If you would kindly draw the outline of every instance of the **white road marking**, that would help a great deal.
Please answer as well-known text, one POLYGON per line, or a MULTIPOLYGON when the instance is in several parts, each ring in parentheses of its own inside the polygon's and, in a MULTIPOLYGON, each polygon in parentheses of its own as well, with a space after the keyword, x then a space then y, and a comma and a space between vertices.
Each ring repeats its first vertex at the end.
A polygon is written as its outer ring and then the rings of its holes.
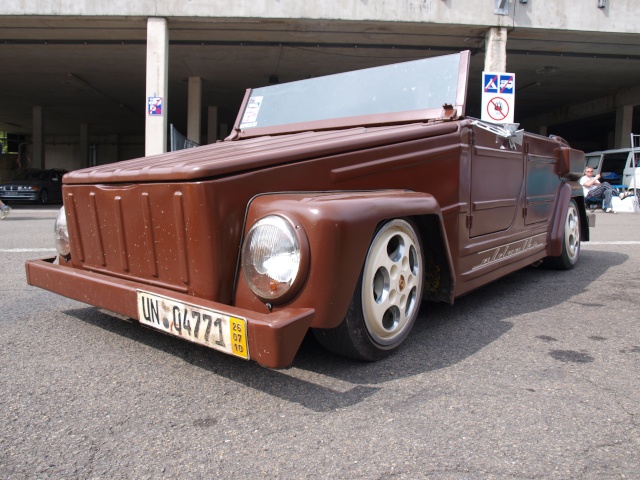
POLYGON ((640 241, 590 241, 582 243, 583 246, 594 245, 640 245, 640 241))
POLYGON ((32 253, 43 252, 54 252, 57 250, 54 248, 14 248, 12 249, 0 249, 0 252, 5 253, 23 253, 27 252, 29 253, 34 252, 32 253))

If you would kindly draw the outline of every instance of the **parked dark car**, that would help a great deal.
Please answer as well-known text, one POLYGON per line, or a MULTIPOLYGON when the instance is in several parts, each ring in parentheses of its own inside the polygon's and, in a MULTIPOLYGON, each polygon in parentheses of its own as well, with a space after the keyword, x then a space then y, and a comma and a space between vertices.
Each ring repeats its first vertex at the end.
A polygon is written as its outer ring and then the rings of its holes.
POLYGON ((0 200, 6 203, 19 202, 32 202, 41 204, 54 203, 62 203, 62 177, 68 171, 61 169, 42 169, 30 168, 20 172, 10 181, 0 185, 0 200))

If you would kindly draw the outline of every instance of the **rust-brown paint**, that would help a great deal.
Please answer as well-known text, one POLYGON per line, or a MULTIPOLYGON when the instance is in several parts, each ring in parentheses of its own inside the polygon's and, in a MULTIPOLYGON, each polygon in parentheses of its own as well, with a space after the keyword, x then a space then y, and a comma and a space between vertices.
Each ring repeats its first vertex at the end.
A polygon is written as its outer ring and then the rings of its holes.
MULTIPOLYGON (((576 198, 582 218, 586 218, 576 177, 584 165, 583 153, 570 149, 563 141, 525 133, 523 145, 510 146, 509 142, 465 119, 305 132, 222 142, 202 147, 77 171, 65 176, 63 190, 72 250, 70 261, 38 260, 26 262, 28 283, 137 319, 136 288, 143 289, 247 318, 250 358, 268 367, 289 366, 308 328, 333 328, 343 321, 372 238, 382 221, 409 216, 417 223, 432 266, 424 293, 430 298, 448 301, 549 255, 557 255, 562 246, 563 224, 569 199, 576 198), (303 230, 309 243, 308 270, 297 293, 284 302, 269 304, 253 295, 238 268, 242 237, 256 220, 271 213, 284 215, 303 230), (503 245, 512 245, 517 254, 497 254, 503 245)), ((587 221, 583 222, 582 239, 588 240, 587 221)))

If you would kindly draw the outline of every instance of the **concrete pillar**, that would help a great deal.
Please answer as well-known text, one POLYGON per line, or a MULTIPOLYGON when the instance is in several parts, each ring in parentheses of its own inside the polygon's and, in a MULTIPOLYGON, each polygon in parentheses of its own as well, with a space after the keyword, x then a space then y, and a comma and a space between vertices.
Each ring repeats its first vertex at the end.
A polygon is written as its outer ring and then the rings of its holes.
POLYGON ((145 143, 145 155, 149 156, 167 152, 167 136, 168 78, 168 36, 169 38, 167 20, 163 18, 152 17, 147 20, 147 55, 146 78, 146 110, 145 143))
POLYGON ((80 159, 82 167, 87 167, 91 166, 89 147, 89 129, 88 124, 82 123, 80 126, 80 159))
POLYGON ((633 105, 626 105, 617 108, 616 113, 615 138, 614 143, 614 148, 630 148, 630 136, 632 132, 633 110, 633 105))
POLYGON ((507 34, 507 27, 492 27, 485 33, 485 58, 484 71, 489 72, 506 72, 507 62, 506 54, 507 34))
POLYGON ((188 107, 187 138, 199 145, 202 144, 201 140, 202 96, 202 81, 200 77, 189 77, 188 84, 188 107))
POLYGON ((207 143, 211 144, 216 142, 218 138, 218 110, 217 106, 208 106, 207 133, 207 143))
POLYGON ((42 106, 34 106, 32 112, 33 120, 32 154, 32 165, 36 168, 45 168, 45 155, 44 122, 42 106))

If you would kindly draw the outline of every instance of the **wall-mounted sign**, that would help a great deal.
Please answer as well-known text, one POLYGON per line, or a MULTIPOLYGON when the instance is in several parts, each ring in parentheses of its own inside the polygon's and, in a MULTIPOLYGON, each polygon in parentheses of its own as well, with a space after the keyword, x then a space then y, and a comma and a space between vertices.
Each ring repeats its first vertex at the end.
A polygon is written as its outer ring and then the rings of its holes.
POLYGON ((482 93, 482 101, 481 120, 494 123, 514 123, 515 85, 515 74, 511 73, 497 72, 483 72, 482 93))
POLYGON ((148 97, 148 115, 153 116, 159 116, 163 114, 163 101, 162 97, 152 96, 154 97, 148 97))

